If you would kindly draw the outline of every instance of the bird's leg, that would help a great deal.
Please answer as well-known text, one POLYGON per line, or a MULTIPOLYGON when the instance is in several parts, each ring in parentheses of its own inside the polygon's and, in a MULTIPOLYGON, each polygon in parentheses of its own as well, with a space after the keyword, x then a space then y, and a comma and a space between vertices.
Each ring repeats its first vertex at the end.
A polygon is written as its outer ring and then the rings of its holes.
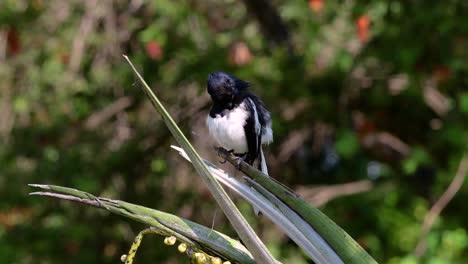
POLYGON ((243 161, 245 160, 245 156, 238 156, 236 160, 236 164, 235 166, 240 172, 241 167, 240 166, 242 162, 243 161))
POLYGON ((248 152, 245 156, 244 161, 250 165, 252 166, 255 160, 255 156, 253 156, 251 152, 248 152))
MULTIPOLYGON (((230 150, 228 151, 220 147, 218 148, 217 149, 218 153, 217 151, 219 157, 223 157, 223 156, 222 152, 225 151, 227 151, 229 153, 233 153, 234 150, 230 150)), ((218 161, 222 164, 226 163, 227 159, 228 158, 224 157, 224 160, 220 161, 218 161)))
POLYGON ((241 166, 240 166, 242 162, 243 161, 251 165, 253 164, 254 158, 248 153, 244 153, 246 154, 235 155, 238 157, 236 161, 236 168, 239 170, 241 170, 241 166))

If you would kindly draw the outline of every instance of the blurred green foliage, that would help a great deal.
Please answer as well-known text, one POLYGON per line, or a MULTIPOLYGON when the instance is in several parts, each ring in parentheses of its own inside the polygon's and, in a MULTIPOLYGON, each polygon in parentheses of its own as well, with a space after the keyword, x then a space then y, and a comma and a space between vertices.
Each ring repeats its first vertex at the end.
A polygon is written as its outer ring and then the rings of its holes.
MULTIPOLYGON (((370 191, 325 203, 323 210, 367 249, 381 263, 465 263, 468 259, 468 203, 468 189, 464 185, 438 218, 426 241, 427 249, 423 257, 413 255, 425 215, 451 182, 468 142, 468 4, 462 0, 432 2, 395 0, 359 1, 275 1, 261 10, 248 9, 246 3, 266 3, 259 0, 122 1, 77 1, 5 0, 0 3, 0 244, 0 260, 6 263, 116 263, 143 226, 88 208, 65 202, 28 197, 27 183, 53 183, 136 203, 177 214, 232 235, 232 231, 190 167, 169 150, 170 135, 136 84, 133 75, 120 55, 125 52, 143 71, 144 77, 161 97, 186 132, 205 155, 217 159, 206 138, 204 119, 210 104, 203 87, 208 72, 221 69, 253 83, 252 89, 263 98, 274 119, 275 142, 267 151, 272 175, 291 186, 327 185, 369 180, 374 184, 370 191), (276 12, 283 23, 273 27, 257 15, 262 12, 276 12)), ((249 217, 274 254, 287 263, 308 263, 305 258, 290 241, 278 234, 265 219, 249 217)), ((137 263, 178 263, 187 260, 174 249, 165 249, 161 238, 146 238, 137 257, 137 263)), ((239 201, 242 210, 250 215, 250 207, 239 201)))

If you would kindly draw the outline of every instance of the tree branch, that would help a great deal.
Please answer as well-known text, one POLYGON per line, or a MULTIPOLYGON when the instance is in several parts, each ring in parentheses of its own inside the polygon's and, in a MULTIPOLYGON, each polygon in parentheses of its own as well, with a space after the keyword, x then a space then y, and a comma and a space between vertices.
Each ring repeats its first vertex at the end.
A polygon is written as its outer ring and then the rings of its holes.
POLYGON ((341 197, 369 191, 373 188, 372 182, 368 180, 361 180, 359 181, 350 182, 342 184, 328 185, 316 187, 309 187, 305 186, 301 187, 296 191, 305 198, 303 199, 310 201, 314 205, 318 207, 322 206, 331 200, 341 197))
POLYGON ((427 237, 436 219, 447 205, 451 201, 462 186, 468 171, 468 156, 466 153, 461 160, 454 178, 446 190, 442 195, 438 201, 434 204, 426 216, 423 223, 421 231, 421 237, 415 249, 414 254, 417 256, 421 256, 425 254, 426 248, 426 243, 427 237))

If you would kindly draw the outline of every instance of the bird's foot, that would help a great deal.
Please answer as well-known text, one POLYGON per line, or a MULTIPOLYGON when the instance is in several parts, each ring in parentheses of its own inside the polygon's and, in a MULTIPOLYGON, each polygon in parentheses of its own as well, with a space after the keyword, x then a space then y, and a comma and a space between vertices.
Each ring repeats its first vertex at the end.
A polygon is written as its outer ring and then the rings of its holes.
POLYGON ((218 148, 217 149, 218 153, 217 151, 219 157, 223 158, 223 160, 218 161, 222 164, 226 163, 227 159, 222 153, 222 152, 227 151, 229 153, 233 153, 233 150, 230 150, 228 151, 220 147, 218 148))
POLYGON ((248 154, 245 154, 241 156, 238 156, 236 161, 236 165, 235 165, 238 170, 241 170, 241 166, 242 162, 247 162, 245 163, 251 164, 250 162, 250 158, 248 154))

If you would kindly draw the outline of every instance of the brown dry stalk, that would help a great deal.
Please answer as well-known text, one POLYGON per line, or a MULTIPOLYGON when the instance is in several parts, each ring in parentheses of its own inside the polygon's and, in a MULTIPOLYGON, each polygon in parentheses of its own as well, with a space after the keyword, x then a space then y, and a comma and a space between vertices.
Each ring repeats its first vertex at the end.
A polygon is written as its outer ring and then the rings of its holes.
POLYGON ((468 154, 465 154, 461 160, 454 178, 446 190, 439 199, 432 207, 426 216, 423 223, 421 231, 421 237, 413 253, 417 256, 421 256, 425 254, 426 248, 426 243, 427 237, 436 219, 440 214, 441 212, 453 198, 462 186, 468 171, 468 154))

